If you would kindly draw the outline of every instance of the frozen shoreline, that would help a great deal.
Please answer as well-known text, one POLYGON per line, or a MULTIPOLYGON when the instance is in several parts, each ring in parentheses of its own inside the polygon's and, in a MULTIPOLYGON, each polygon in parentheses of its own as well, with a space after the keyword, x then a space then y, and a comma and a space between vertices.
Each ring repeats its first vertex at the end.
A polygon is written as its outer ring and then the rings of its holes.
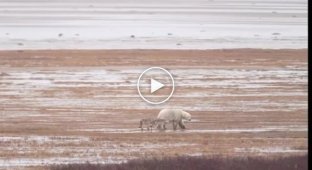
POLYGON ((221 1, 203 1, 197 0, 193 1, 181 0, 159 1, 155 2, 150 0, 146 1, 138 0, 129 2, 125 1, 117 1, 93 2, 81 0, 53 1, 42 1, 34 0, 25 2, 19 0, 15 1, 1 0, 0 5, 0 50, 31 49, 204 49, 253 48, 276 49, 294 49, 307 48, 307 4, 306 0, 276 1, 241 0, 233 2, 229 0, 221 1))

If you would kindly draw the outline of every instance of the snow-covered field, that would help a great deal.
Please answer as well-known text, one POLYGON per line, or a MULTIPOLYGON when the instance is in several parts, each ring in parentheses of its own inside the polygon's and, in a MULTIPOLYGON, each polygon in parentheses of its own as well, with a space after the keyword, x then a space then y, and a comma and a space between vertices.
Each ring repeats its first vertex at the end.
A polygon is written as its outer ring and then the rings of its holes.
POLYGON ((230 48, 267 48, 271 49, 298 48, 307 48, 307 0, 156 0, 111 0, 99 1, 77 0, 0 0, 0 49, 4 50, 13 49, 207 49, 230 48))

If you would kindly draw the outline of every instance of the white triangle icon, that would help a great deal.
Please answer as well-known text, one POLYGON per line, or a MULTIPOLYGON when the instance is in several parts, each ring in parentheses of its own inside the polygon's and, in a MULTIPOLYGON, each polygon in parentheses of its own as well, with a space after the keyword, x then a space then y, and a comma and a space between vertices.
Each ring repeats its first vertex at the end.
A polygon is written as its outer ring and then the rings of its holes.
POLYGON ((161 83, 151 78, 151 84, 150 82, 151 89, 151 93, 153 93, 163 87, 164 87, 164 84, 161 83))

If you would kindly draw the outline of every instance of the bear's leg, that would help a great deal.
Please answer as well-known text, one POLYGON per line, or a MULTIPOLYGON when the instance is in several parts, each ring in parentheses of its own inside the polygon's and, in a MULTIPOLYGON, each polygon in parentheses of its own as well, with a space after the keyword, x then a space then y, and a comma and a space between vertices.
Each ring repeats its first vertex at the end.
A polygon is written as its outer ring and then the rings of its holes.
POLYGON ((183 124, 182 119, 179 123, 180 128, 182 129, 186 129, 185 125, 183 124))
POLYGON ((166 130, 166 123, 163 123, 163 129, 166 130))
POLYGON ((156 128, 157 128, 159 131, 161 127, 160 124, 157 124, 156 128))
POLYGON ((173 123, 173 130, 176 130, 177 129, 177 125, 178 125, 176 121, 171 122, 173 123))

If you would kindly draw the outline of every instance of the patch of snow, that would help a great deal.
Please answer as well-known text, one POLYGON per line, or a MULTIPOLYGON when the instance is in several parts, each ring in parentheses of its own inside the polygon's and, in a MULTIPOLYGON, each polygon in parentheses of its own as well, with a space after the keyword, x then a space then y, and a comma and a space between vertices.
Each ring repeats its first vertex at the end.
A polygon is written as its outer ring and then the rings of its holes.
POLYGON ((58 165, 56 164, 73 164, 84 163, 88 162, 94 164, 105 164, 122 163, 127 161, 127 160, 123 158, 113 157, 115 158, 110 157, 105 159, 103 158, 94 157, 84 158, 60 157, 57 157, 53 158, 24 158, 4 159, 0 159, 0 168, 20 167, 35 166, 58 165))

